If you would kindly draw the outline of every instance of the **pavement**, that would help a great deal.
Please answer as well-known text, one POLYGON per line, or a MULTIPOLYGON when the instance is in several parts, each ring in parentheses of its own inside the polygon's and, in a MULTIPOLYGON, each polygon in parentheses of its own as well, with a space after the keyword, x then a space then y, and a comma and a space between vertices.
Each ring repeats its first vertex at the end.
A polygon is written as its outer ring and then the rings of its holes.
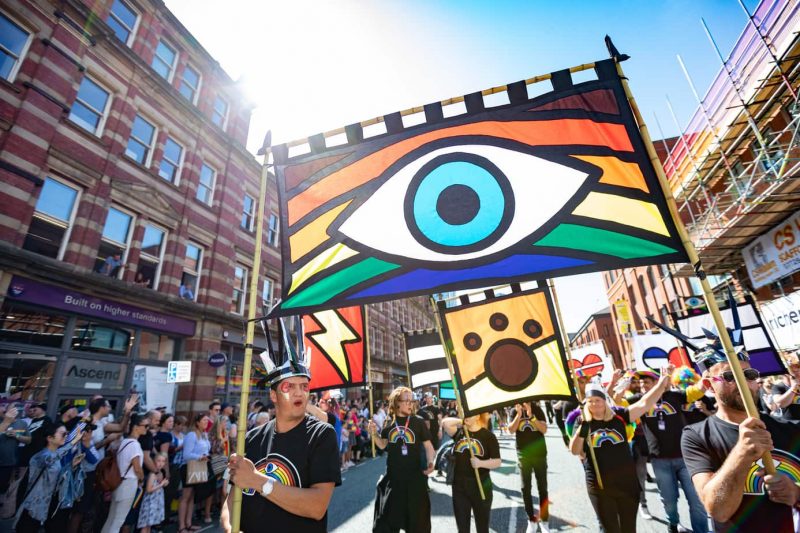
MULTIPOLYGON (((546 436, 548 455, 548 482, 551 500, 550 531, 577 531, 596 532, 600 529, 587 495, 581 462, 567 451, 556 426, 551 425, 546 436)), ((386 468, 384 456, 366 460, 343 473, 342 485, 335 489, 328 513, 328 528, 330 532, 351 533, 367 533, 371 531, 376 482, 386 468)), ((524 533, 528 525, 519 489, 520 481, 517 467, 514 437, 509 435, 499 435, 502 465, 491 473, 494 486, 490 531, 498 533, 524 533)), ((431 477, 429 484, 431 489, 432 531, 439 533, 455 531, 450 487, 445 483, 443 478, 431 477)), ((639 515, 636 529, 640 533, 664 533, 667 529, 667 520, 654 483, 648 483, 646 489, 648 504, 653 520, 646 520, 639 515)), ((687 502, 681 494, 679 509, 682 525, 690 527, 687 502)), ((220 529, 217 524, 202 529, 202 533, 218 533, 220 529)), ((534 480, 534 506, 539 509, 534 480)), ((164 533, 173 533, 173 528, 167 528, 164 533)))

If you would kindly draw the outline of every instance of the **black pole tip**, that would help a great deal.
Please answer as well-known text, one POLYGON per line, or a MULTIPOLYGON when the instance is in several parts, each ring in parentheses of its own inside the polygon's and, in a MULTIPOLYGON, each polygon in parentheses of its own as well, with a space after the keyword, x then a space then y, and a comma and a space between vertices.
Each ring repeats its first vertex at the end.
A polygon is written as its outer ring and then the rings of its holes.
POLYGON ((621 62, 630 59, 630 56, 626 54, 621 54, 616 47, 613 42, 609 35, 606 35, 604 40, 609 54, 616 62, 621 62))

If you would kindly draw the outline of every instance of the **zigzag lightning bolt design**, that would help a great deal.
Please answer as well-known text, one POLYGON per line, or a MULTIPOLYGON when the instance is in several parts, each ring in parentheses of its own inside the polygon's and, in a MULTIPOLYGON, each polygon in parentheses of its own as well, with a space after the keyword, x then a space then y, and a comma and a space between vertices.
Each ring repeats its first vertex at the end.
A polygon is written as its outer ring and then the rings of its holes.
POLYGON ((310 314, 311 318, 322 328, 316 332, 306 334, 306 336, 331 362, 345 381, 351 380, 348 358, 345 348, 345 344, 361 342, 361 338, 346 320, 335 310, 328 310, 310 314))

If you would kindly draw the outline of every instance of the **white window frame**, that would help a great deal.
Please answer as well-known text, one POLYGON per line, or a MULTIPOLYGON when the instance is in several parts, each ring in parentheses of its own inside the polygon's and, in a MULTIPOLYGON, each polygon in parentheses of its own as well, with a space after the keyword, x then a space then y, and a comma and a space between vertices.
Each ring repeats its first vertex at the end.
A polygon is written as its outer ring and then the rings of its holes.
POLYGON ((136 15, 133 28, 130 28, 130 32, 128 38, 124 44, 129 47, 130 47, 134 39, 138 29, 141 19, 141 15, 139 11, 133 8, 131 4, 125 0, 114 0, 111 5, 111 8, 109 8, 109 17, 114 17, 117 22, 124 26, 125 26, 119 18, 114 15, 111 9, 116 1, 118 1, 123 4, 131 11, 136 15))
MULTIPOLYGON (((151 222, 144 222, 142 225, 145 231, 148 225, 163 232, 163 238, 161 248, 159 252, 159 256, 157 259, 157 265, 154 277, 152 290, 157 290, 160 282, 160 277, 163 265, 165 252, 168 243, 169 233, 167 229, 151 222)), ((154 256, 148 254, 143 251, 144 242, 142 242, 140 249, 140 259, 143 257, 148 260, 153 261, 154 256)), ((144 239, 144 232, 142 235, 144 239)))
POLYGON ((261 297, 262 297, 262 304, 266 305, 268 309, 271 309, 273 301, 274 290, 275 286, 275 281, 268 276, 264 276, 263 281, 261 297))
POLYGON ((160 38, 154 49, 154 54, 150 65, 157 75, 169 83, 173 82, 179 58, 179 52, 178 48, 170 44, 167 40, 160 38), (157 60, 165 64, 168 64, 158 54, 158 49, 161 44, 174 52, 173 62, 169 65, 169 72, 167 77, 165 78, 157 71, 153 65, 153 63, 157 60))
MULTIPOLYGON (((196 105, 198 100, 202 84, 202 74, 199 69, 195 68, 191 63, 187 63, 181 76, 181 85, 184 81, 184 76, 186 69, 190 69, 195 71, 198 75, 198 79, 197 86, 194 92, 193 99, 189 101, 194 105, 196 105)), ((181 94, 185 99, 185 97, 181 92, 181 94)), ((179 94, 180 92, 180 85, 179 87, 179 94)))
POLYGON ((268 221, 268 228, 267 243, 274 247, 278 247, 280 242, 279 237, 280 225, 278 216, 274 213, 270 213, 268 221), (273 226, 273 221, 275 222, 274 227, 273 226))
MULTIPOLYGON (((97 137, 100 138, 102 136, 109 114, 113 97, 113 92, 104 85, 91 76, 87 75, 83 77, 98 86, 108 94, 108 97, 105 104, 105 107, 102 111, 97 127, 96 131, 92 132, 84 128, 76 122, 70 119, 70 121, 97 137)), ((94 111, 97 111, 86 102, 79 99, 79 92, 76 95, 75 101, 94 111)), ((79 85, 79 89, 80 91, 80 83, 79 85)))
POLYGON ((198 188, 196 193, 195 198, 202 203, 209 206, 213 206, 214 196, 216 186, 217 174, 217 170, 213 167, 202 161, 200 171, 198 175, 198 188), (210 190, 209 194, 208 201, 203 199, 198 196, 201 187, 209 188, 201 182, 202 176, 203 167, 206 167, 212 171, 212 177, 210 190))
MULTIPOLYGON (((8 13, 4 11, 0 11, 0 14, 18 26, 24 31, 28 32, 28 37, 20 52, 19 56, 17 56, 14 66, 10 70, 9 75, 6 81, 10 83, 14 82, 24 60, 30 48, 30 46, 33 40, 34 33, 30 28, 8 13)), ((4 51, 10 55, 13 56, 7 49, 3 48, 4 51)))
POLYGON ((180 180, 184 163, 186 150, 184 146, 168 134, 164 140, 162 152, 162 161, 159 162, 158 175, 163 179, 176 186, 180 185, 180 180), (165 147, 166 148, 167 141, 171 141, 180 147, 181 151, 178 162, 167 159, 165 147), (171 181, 161 175, 161 164, 165 159, 176 167, 175 175, 171 181))
MULTIPOLYGON (((132 239, 137 223, 137 218, 135 213, 116 204, 111 204, 109 207, 109 212, 112 208, 131 217, 131 221, 128 230, 121 260, 123 264, 116 279, 122 279, 129 255, 132 239)), ((104 241, 114 245, 119 245, 122 244, 104 237, 103 232, 105 228, 105 221, 101 233, 101 243, 104 241)), ((108 212, 106 219, 107 221, 108 212)))
MULTIPOLYGON (((67 181, 58 177, 51 175, 47 175, 45 179, 51 179, 65 186, 77 191, 77 193, 67 224, 58 252, 56 259, 62 261, 68 244, 74 224, 79 204, 81 199, 82 189, 67 181)), ((34 206, 34 216, 39 213, 40 217, 47 221, 55 221, 56 219, 47 214, 38 212, 34 206)), ((58 224, 63 223, 59 219, 58 224)))
MULTIPOLYGON (((182 274, 187 273, 196 277, 195 285, 193 295, 194 296, 193 301, 197 301, 200 285, 203 259, 205 255, 205 248, 196 242, 187 239, 186 248, 190 245, 196 247, 199 251, 199 255, 196 273, 186 268, 187 251, 185 248, 182 269, 182 274)), ((181 283, 184 279, 180 279, 181 283)))
POLYGON ((242 217, 248 214, 249 220, 247 226, 241 224, 242 221, 240 219, 240 228, 244 229, 248 231, 253 231, 254 224, 255 220, 256 208, 256 198, 246 193, 245 192, 243 200, 243 204, 242 217), (251 199, 251 211, 246 211, 246 201, 247 197, 251 199))
POLYGON ((223 130, 225 130, 227 126, 228 119, 230 112, 230 105, 228 101, 220 95, 216 95, 212 104, 212 122, 218 126, 223 130), (225 105, 225 111, 224 115, 221 120, 221 123, 217 123, 215 120, 217 113, 216 105, 217 101, 222 101, 225 105))
POLYGON ((233 288, 234 294, 231 295, 233 300, 233 296, 237 291, 241 292, 238 309, 233 311, 234 314, 243 315, 245 307, 245 300, 248 283, 249 271, 247 267, 240 263, 235 263, 234 268, 234 274, 233 278, 234 282, 233 288), (236 276, 236 269, 237 267, 242 269, 243 273, 242 282, 240 288, 235 285, 237 279, 236 276))
POLYGON ((125 156, 131 160, 148 168, 151 166, 156 144, 158 138, 159 130, 157 125, 149 120, 143 115, 139 113, 135 114, 134 121, 131 126, 130 134, 128 138, 128 143, 132 137, 141 144, 147 146, 148 151, 144 162, 140 162, 127 154, 127 142, 125 146, 125 156), (134 136, 133 128, 137 116, 153 127, 153 136, 148 146, 140 139, 134 136))

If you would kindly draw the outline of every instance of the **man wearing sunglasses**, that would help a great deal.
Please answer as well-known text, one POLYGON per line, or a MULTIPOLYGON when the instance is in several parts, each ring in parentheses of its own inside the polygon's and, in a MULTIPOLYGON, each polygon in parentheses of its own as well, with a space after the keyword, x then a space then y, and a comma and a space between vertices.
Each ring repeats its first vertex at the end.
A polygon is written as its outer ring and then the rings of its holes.
MULTIPOLYGON (((697 354, 697 364, 703 372, 703 384, 714 392, 718 406, 717 413, 698 423, 686 427, 682 437, 682 448, 684 459, 700 498, 715 523, 714 531, 795 531, 793 520, 793 509, 800 499, 800 488, 786 472, 796 472, 796 466, 800 463, 800 426, 793 422, 775 418, 762 412, 759 418, 748 417, 726 356, 713 348, 697 354), (766 475, 760 458, 767 452, 771 452, 778 471, 775 475, 766 475)), ((738 354, 750 394, 757 398, 759 372, 751 367, 746 353, 742 351, 738 354)))
MULTIPOLYGON (((275 405, 275 418, 265 425, 257 427, 246 433, 245 457, 232 454, 229 461, 230 482, 242 491, 241 532, 252 533, 257 531, 322 532, 327 531, 327 509, 335 486, 341 485, 336 434, 330 425, 308 414, 310 372, 306 362, 289 358, 282 365, 270 370, 267 376, 271 400, 275 405)), ((230 496, 222 511, 221 524, 226 533, 232 531, 228 511, 232 500, 230 496)))

